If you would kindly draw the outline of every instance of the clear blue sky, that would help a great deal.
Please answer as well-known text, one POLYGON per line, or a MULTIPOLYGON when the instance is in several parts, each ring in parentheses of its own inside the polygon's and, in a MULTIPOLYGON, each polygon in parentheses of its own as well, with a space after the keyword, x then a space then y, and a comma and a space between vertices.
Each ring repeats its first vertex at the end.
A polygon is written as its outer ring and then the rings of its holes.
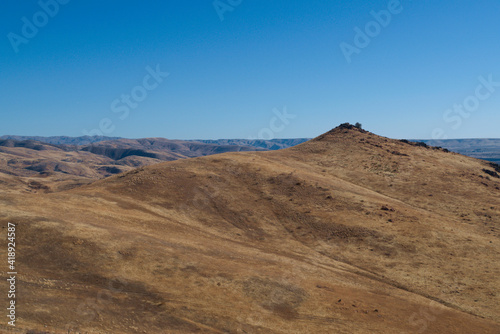
POLYGON ((393 0, 351 1, 219 0, 215 9, 213 0, 126 1, 60 0, 59 9, 53 6, 55 0, 32 1, 4 0, 0 14, 0 134, 81 136, 84 131, 105 130, 104 135, 134 138, 157 137, 188 139, 271 137, 281 138, 314 137, 344 122, 361 122, 366 129, 381 135, 397 138, 430 138, 434 136, 453 138, 500 137, 500 2, 496 0, 443 0, 439 1, 401 0, 399 7, 393 0), (391 19, 380 17, 382 24, 376 23, 371 11, 379 12, 390 8, 391 19), (158 66, 170 75, 158 79, 146 76, 158 66), (286 108, 287 113, 296 116, 283 121, 275 116, 286 108), (369 41, 357 35, 356 28, 365 35, 368 27, 369 41), (452 108, 465 103, 469 111, 452 108), (496 84, 485 85, 490 75, 496 84))

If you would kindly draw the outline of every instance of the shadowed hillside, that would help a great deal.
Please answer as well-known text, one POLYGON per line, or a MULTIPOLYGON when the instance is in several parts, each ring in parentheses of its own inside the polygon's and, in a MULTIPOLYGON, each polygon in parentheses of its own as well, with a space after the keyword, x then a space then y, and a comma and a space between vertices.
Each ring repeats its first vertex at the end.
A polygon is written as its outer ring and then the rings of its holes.
MULTIPOLYGON (((161 163, 136 169, 70 190, 53 193, 8 193, 4 184, 0 201, 2 227, 11 222, 18 224, 19 258, 19 328, 53 332, 124 333, 498 333, 500 329, 499 281, 500 273, 500 177, 497 165, 418 144, 390 139, 344 124, 312 140, 288 149, 264 152, 237 152, 161 163)), ((10 182, 16 182, 16 177, 6 175, 10 182)))

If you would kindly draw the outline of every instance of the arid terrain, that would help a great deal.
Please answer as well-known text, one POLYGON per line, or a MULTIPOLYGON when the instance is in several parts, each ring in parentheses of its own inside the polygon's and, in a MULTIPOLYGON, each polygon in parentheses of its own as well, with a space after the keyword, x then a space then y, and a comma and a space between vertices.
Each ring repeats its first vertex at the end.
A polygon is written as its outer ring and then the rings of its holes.
POLYGON ((91 137, 80 139, 76 138, 60 137, 39 138, 53 143, 30 140, 25 140, 21 138, 0 140, 0 182, 12 182, 12 178, 7 176, 16 176, 16 180, 24 184, 24 190, 34 192, 49 192, 63 190, 90 183, 96 180, 156 163, 209 155, 227 152, 250 151, 259 151, 267 149, 245 145, 172 140, 161 138, 129 139, 117 139, 93 142, 91 137), (80 143, 89 141, 84 145, 75 145, 63 144, 73 142, 80 143))
MULTIPOLYGON (((17 325, 14 329, 1 322, 0 331, 18 333, 440 333, 500 333, 500 167, 495 164, 417 143, 390 139, 344 124, 306 143, 276 151, 243 151, 162 162, 153 156, 123 157, 104 142, 92 144, 93 149, 72 151, 44 144, 38 150, 48 158, 34 162, 27 148, 2 146, 0 156, 0 214, 1 238, 7 239, 7 222, 16 224, 17 264, 17 325), (106 168, 118 168, 121 173, 103 179, 106 168), (55 166, 46 165, 59 158, 55 166)), ((2 281, 8 279, 6 264, 2 270, 2 281)), ((0 256, 6 260, 6 247, 2 247, 0 256)))
POLYGON ((49 137, 3 136, 0 139, 0 182, 10 186, 15 182, 24 185, 24 190, 31 192, 50 192, 71 189, 106 177, 164 161, 168 161, 205 156, 229 152, 274 150, 291 147, 304 142, 307 139, 240 140, 194 140, 186 141, 157 138, 130 139, 107 137, 69 137, 63 136, 49 137))

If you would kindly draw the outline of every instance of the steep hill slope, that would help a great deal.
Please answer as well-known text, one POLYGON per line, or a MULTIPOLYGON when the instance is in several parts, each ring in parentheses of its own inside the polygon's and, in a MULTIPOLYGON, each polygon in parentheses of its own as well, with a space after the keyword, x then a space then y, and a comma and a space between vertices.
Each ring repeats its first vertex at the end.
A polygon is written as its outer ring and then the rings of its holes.
POLYGON ((47 194, 18 194, 3 192, 0 201, 1 226, 9 221, 18 224, 18 249, 19 328, 44 330, 61 334, 70 330, 93 333, 472 333, 498 333, 500 329, 498 296, 500 292, 500 240, 498 232, 500 217, 500 179, 494 165, 453 153, 381 137, 348 125, 343 125, 313 140, 289 149, 270 152, 241 152, 162 163, 137 169, 67 191, 47 194))

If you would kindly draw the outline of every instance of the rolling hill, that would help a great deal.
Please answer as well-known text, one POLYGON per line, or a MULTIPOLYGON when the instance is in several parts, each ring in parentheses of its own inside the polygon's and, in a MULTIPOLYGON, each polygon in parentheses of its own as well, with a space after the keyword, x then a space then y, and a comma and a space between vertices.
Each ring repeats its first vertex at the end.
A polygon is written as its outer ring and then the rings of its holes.
MULTIPOLYGON (((32 193, 10 191, 6 183, 0 183, 0 220, 5 240, 7 222, 17 223, 18 259, 18 330, 57 333, 436 333, 500 333, 500 234, 500 166, 491 163, 419 144, 387 138, 344 124, 318 137, 296 146, 278 151, 236 152, 165 162, 138 168, 68 190, 32 193)), ((110 159, 105 142, 101 152, 79 151, 110 159)), ((6 175, 10 182, 17 182, 18 176, 6 175)))
POLYGON ((117 139, 106 141, 98 141, 85 145, 54 144, 36 141, 30 139, 26 140, 5 139, 0 141, 0 182, 7 182, 6 175, 19 177, 19 188, 23 191, 47 192, 68 189, 116 174, 132 170, 135 168, 162 162, 229 152, 264 150, 264 148, 258 148, 245 145, 204 143, 193 141, 186 141, 170 140, 162 138, 147 138, 145 139, 117 139))
MULTIPOLYGON (((444 140, 410 140, 414 142, 423 142, 430 146, 443 147, 453 152, 497 163, 500 163, 500 139, 448 139, 444 140)), ((272 139, 268 140, 260 139, 228 139, 206 140, 199 140, 173 141, 176 142, 197 142, 224 146, 231 145, 252 147, 256 149, 273 150, 281 149, 295 146, 311 139, 312 138, 296 138, 294 139, 272 139)), ((79 137, 57 136, 48 137, 34 136, 25 136, 5 135, 0 137, 0 140, 33 141, 55 145, 69 146, 82 146, 105 141, 109 142, 114 141, 119 141, 124 138, 115 137, 97 136, 83 136, 79 137)), ((139 139, 138 141, 149 140, 147 139, 139 139)))

